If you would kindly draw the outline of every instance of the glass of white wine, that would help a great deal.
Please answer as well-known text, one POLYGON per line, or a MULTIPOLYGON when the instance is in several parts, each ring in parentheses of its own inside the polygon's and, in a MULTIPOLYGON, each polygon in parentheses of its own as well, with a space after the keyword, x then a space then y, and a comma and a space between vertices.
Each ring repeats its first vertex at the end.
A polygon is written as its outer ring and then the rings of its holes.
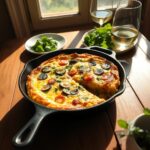
POLYGON ((93 21, 97 23, 101 26, 103 26, 103 24, 111 20, 113 15, 113 0, 91 0, 91 2, 90 13, 93 21))
POLYGON ((120 0, 117 7, 113 20, 112 27, 112 41, 114 45, 114 50, 119 51, 123 51, 127 50, 131 48, 137 43, 137 39, 139 31, 141 16, 142 3, 138 0, 120 0))

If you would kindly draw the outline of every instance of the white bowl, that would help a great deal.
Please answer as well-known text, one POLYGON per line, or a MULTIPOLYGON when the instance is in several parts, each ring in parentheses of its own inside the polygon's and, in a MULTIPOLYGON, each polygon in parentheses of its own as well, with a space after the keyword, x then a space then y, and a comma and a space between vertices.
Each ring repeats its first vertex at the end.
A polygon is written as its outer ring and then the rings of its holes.
POLYGON ((25 46, 26 50, 32 53, 37 54, 44 54, 49 53, 52 51, 44 52, 37 52, 33 50, 32 49, 31 47, 35 44, 37 40, 38 40, 43 36, 45 36, 53 38, 57 43, 57 49, 56 50, 62 49, 64 46, 66 42, 66 39, 62 36, 58 34, 54 33, 41 33, 43 34, 39 34, 34 36, 30 38, 25 42, 25 46))

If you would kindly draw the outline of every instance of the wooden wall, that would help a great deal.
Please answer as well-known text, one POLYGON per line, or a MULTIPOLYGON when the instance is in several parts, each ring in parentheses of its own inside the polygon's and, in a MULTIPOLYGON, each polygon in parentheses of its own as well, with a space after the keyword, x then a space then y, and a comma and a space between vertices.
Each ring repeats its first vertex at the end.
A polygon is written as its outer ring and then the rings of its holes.
POLYGON ((16 38, 15 37, 13 29, 9 15, 7 9, 5 2, 5 0, 0 0, 0 43, 2 43, 12 38, 16 38))
POLYGON ((150 0, 141 0, 142 4, 143 4, 142 9, 142 17, 141 30, 140 31, 144 34, 146 38, 150 41, 150 18, 149 20, 150 16, 150 0))

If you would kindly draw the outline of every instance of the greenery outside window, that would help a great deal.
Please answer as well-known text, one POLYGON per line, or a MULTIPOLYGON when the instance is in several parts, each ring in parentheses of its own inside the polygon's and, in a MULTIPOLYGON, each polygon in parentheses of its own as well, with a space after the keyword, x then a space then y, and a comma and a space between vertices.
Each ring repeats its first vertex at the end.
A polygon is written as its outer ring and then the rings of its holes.
POLYGON ((29 10, 29 14, 31 18, 32 23, 31 23, 33 30, 37 30, 53 28, 63 27, 79 25, 83 24, 87 24, 90 20, 89 14, 90 0, 38 0, 30 1, 32 0, 27 0, 28 10, 29 10), (34 5, 34 10, 33 8, 34 5))

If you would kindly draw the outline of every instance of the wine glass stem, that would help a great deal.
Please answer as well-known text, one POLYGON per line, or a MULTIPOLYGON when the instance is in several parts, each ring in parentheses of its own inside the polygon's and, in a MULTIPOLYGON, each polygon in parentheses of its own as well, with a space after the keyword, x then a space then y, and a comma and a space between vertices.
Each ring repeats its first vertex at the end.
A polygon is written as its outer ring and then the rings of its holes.
POLYGON ((99 24, 101 28, 102 27, 104 23, 103 20, 100 20, 99 24))

